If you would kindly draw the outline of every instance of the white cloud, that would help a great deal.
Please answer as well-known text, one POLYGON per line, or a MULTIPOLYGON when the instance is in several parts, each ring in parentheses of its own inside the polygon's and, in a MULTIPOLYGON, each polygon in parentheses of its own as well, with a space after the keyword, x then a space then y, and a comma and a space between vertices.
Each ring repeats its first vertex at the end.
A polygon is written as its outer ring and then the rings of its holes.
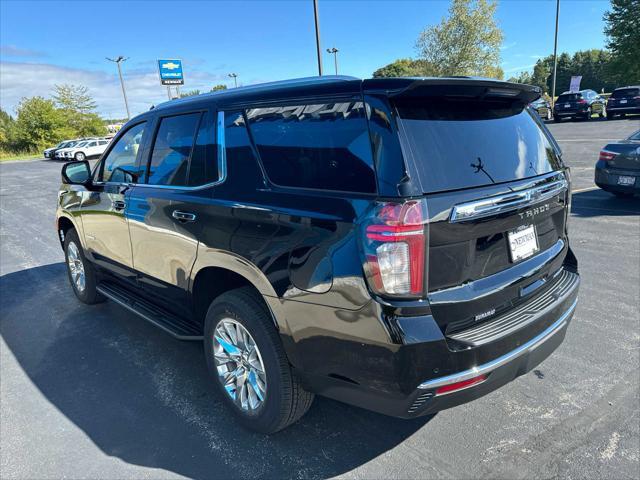
POLYGON ((507 43, 503 44, 500 48, 500 50, 507 50, 517 45, 517 42, 510 42, 512 43, 507 43))
POLYGON ((0 56, 5 57, 5 56, 18 57, 44 57, 48 55, 43 52, 29 49, 25 48, 21 48, 14 45, 2 45, 0 48, 0 56))
POLYGON ((529 70, 535 66, 535 64, 531 64, 527 65, 524 65, 506 69, 504 69, 504 73, 510 73, 524 71, 529 70))
MULTIPOLYGON (((125 118, 125 109, 116 67, 112 64, 112 71, 71 68, 46 63, 0 62, 0 83, 2 90, 0 105, 4 110, 13 113, 21 98, 36 96, 51 97, 54 85, 66 83, 83 85, 87 87, 97 104, 98 113, 107 118, 125 118)), ((123 76, 130 108, 132 116, 145 111, 151 107, 167 100, 167 88, 160 85, 155 65, 131 65, 135 68, 127 69, 126 61, 123 65, 123 76)), ((183 86, 183 90, 198 89, 206 93, 214 84, 229 83, 226 74, 214 74, 200 70, 192 70, 186 79, 187 85, 183 86)))

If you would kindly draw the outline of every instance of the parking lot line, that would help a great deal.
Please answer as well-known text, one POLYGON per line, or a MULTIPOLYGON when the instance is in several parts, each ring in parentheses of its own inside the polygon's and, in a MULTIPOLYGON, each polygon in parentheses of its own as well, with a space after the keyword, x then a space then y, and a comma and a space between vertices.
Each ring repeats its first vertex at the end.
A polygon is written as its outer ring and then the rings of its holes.
POLYGON ((591 186, 593 187, 587 187, 579 189, 572 190, 572 194, 589 191, 596 190, 600 188, 596 186, 591 186))

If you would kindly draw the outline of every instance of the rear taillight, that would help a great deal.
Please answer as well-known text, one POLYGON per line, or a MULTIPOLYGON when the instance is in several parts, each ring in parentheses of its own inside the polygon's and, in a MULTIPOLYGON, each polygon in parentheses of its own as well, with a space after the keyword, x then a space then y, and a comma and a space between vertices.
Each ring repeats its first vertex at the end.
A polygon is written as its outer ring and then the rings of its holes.
POLYGON ((425 289, 426 247, 426 231, 427 213, 425 200, 413 200, 402 203, 378 202, 365 220, 363 226, 363 247, 365 259, 364 264, 365 275, 370 288, 376 293, 385 296, 410 297, 414 298, 423 296, 425 289))
POLYGON ((607 150, 601 150, 599 156, 599 160, 602 161, 607 162, 613 160, 618 154, 619 153, 609 151, 607 150))
POLYGON ((442 386, 436 389, 435 395, 437 396, 455 392, 461 390, 472 387, 479 384, 484 382, 488 377, 485 375, 480 375, 470 379, 455 383, 442 386))
POLYGON ((576 102, 579 104, 586 104, 587 102, 586 100, 582 99, 581 99, 576 102))

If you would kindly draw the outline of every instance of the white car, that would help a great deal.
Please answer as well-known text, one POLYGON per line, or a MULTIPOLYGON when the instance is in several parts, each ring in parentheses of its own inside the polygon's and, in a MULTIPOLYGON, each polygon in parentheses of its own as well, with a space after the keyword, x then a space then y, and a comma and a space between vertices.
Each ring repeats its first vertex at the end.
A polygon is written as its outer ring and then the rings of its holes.
POLYGON ((73 147, 64 149, 63 149, 55 154, 62 153, 61 157, 66 160, 74 160, 81 161, 87 159, 85 158, 100 156, 106 149, 110 141, 103 139, 91 139, 79 143, 73 147))

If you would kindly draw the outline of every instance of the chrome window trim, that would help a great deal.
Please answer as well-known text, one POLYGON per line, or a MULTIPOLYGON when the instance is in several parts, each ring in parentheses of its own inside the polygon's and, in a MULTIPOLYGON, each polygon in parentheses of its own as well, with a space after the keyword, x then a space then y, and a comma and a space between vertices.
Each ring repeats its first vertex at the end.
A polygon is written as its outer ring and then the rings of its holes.
POLYGON ((568 323, 568 319, 573 312, 577 304, 577 297, 569 308, 565 311, 559 319, 539 334, 519 347, 503 355, 492 361, 458 373, 423 382, 417 388, 422 390, 425 389, 433 389, 442 386, 460 382, 476 377, 483 374, 487 374, 505 365, 521 356, 534 350, 537 348, 565 327, 568 323))
POLYGON ((217 181, 197 186, 185 186, 163 185, 159 185, 143 183, 128 184, 124 183, 114 183, 106 182, 103 184, 116 185, 126 185, 138 187, 143 187, 159 189, 168 189, 184 191, 190 191, 206 189, 220 184, 225 181, 227 176, 226 147, 224 130, 225 118, 224 111, 219 111, 217 115, 216 125, 217 149, 217 159, 219 175, 219 179, 217 181))
MULTIPOLYGON (((505 194, 480 199, 455 205, 452 209, 449 222, 454 223, 482 218, 530 206, 553 197, 563 192, 568 189, 568 182, 562 174, 562 177, 554 181, 522 190, 518 190, 505 194)), ((556 172, 553 176, 559 176, 556 172)))

